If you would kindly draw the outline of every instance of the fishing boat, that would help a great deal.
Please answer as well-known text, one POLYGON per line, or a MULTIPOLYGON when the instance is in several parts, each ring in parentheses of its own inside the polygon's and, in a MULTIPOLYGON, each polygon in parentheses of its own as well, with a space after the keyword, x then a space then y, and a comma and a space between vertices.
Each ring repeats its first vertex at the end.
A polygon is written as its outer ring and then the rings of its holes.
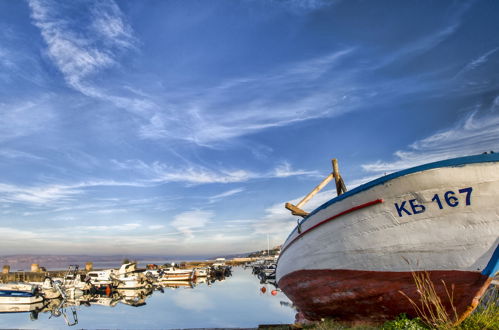
POLYGON ((383 321, 404 313, 416 317, 416 311, 412 302, 419 304, 421 298, 414 279, 425 277, 434 287, 447 311, 460 322, 474 310, 499 268, 499 154, 490 153, 435 162, 411 168, 384 176, 348 191, 339 173, 337 161, 333 159, 333 172, 296 206, 287 202, 286 207, 294 214, 302 217, 283 245, 277 266, 276 279, 280 288, 293 302, 304 319, 313 320, 329 317, 347 321, 383 321), (309 213, 299 208, 333 178, 339 195, 309 213))

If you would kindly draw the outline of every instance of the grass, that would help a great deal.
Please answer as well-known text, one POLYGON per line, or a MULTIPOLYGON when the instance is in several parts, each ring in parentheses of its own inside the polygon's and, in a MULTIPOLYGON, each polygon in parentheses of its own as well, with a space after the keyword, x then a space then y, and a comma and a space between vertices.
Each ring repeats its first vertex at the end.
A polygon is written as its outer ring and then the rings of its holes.
POLYGON ((433 329, 453 329, 459 320, 458 315, 454 306, 454 285, 451 285, 450 291, 445 283, 442 279, 442 284, 445 289, 447 297, 441 297, 437 292, 428 272, 413 272, 412 274, 417 291, 419 294, 419 303, 415 301, 400 290, 399 292, 407 298, 414 308, 420 319, 428 326, 433 329), (450 314, 445 305, 443 299, 446 299, 452 310, 450 314))
POLYGON ((465 330, 499 329, 499 288, 496 286, 491 286, 483 296, 480 304, 474 312, 457 327, 458 329, 465 330))

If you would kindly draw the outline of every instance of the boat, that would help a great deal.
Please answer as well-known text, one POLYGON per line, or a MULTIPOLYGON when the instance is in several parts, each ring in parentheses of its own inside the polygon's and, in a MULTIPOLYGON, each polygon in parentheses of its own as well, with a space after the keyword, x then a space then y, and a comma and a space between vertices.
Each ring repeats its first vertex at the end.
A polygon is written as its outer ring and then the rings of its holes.
POLYGON ((445 160, 414 167, 384 176, 347 191, 334 159, 332 173, 297 205, 287 203, 285 208, 302 217, 283 245, 277 265, 276 278, 279 286, 299 310, 298 319, 315 320, 326 318, 349 321, 379 322, 391 319, 402 313, 412 316, 418 315, 410 300, 418 304, 421 298, 415 283, 416 278, 425 278, 432 283, 449 315, 456 315, 458 324, 474 310, 499 268, 499 154, 490 153, 445 160), (313 194, 321 189, 326 181, 332 179, 336 182, 337 196, 308 214, 300 208, 313 194))
POLYGON ((131 306, 136 307, 142 306, 146 304, 145 300, 153 293, 153 288, 143 288, 139 289, 129 290, 127 289, 123 290, 118 288, 117 293, 121 298, 120 303, 131 306))
POLYGON ((36 312, 41 311, 45 306, 47 304, 43 301, 38 301, 40 302, 25 304, 17 304, 19 303, 11 304, 0 304, 0 313, 19 313, 36 312))
POLYGON ((23 304, 35 304, 43 301, 44 298, 40 291, 38 286, 27 283, 8 283, 6 284, 0 284, 0 304, 10 305, 23 304))
POLYGON ((160 272, 160 276, 158 277, 158 281, 162 282, 167 281, 189 281, 195 279, 196 275, 195 274, 195 269, 180 269, 173 266, 172 267, 168 267, 160 269, 159 274, 160 272))
POLYGON ((107 269, 101 270, 91 271, 87 273, 90 283, 98 289, 106 288, 116 288, 119 282, 116 278, 115 273, 118 271, 114 269, 107 269))
POLYGON ((50 277, 46 277, 43 282, 29 282, 29 284, 34 285, 36 285, 44 298, 45 299, 57 299, 63 296, 64 296, 64 289, 62 285, 62 282, 58 280, 54 280, 50 277))
POLYGON ((194 276, 195 274, 196 278, 203 277, 207 277, 208 275, 208 271, 209 271, 208 267, 196 267, 198 268, 194 268, 194 276))
POLYGON ((148 287, 152 287, 152 280, 146 276, 142 270, 137 270, 137 263, 127 263, 122 265, 118 271, 110 274, 110 277, 116 279, 119 283, 116 289, 136 289, 148 287))
POLYGON ((185 280, 165 280, 158 283, 158 286, 162 288, 178 289, 179 288, 194 288, 195 284, 195 281, 185 280))

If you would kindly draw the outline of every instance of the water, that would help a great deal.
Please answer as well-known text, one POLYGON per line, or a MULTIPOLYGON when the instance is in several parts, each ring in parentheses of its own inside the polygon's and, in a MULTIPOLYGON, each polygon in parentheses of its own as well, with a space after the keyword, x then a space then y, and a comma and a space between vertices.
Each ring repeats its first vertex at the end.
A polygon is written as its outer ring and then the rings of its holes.
MULTIPOLYGON (((147 329, 192 328, 243 328, 256 327, 260 324, 286 324, 293 323, 296 311, 290 306, 290 302, 280 290, 274 297, 271 293, 275 288, 269 284, 260 284, 259 280, 251 273, 251 269, 244 269, 240 267, 234 267, 231 276, 222 281, 217 281, 209 285, 205 283, 199 283, 194 287, 164 288, 164 292, 155 291, 143 301, 136 297, 130 300, 139 305, 143 302, 147 304, 136 307, 117 301, 113 302, 114 307, 101 305, 66 307, 64 311, 70 324, 75 320, 71 309, 75 310, 78 323, 72 327, 77 328, 147 329), (266 288, 265 293, 261 292, 262 287, 266 288)), ((48 311, 39 313, 36 320, 30 320, 30 313, 0 313, 0 328, 20 328, 71 329, 62 315, 58 317, 51 315, 48 311)), ((107 298, 107 303, 112 299, 107 298)), ((135 294, 130 291, 129 295, 135 294)))

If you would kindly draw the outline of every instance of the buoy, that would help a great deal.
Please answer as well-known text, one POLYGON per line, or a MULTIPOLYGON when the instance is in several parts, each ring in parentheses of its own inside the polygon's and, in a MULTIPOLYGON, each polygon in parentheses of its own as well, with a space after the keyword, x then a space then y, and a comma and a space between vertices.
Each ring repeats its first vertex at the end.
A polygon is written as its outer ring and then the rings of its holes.
POLYGON ((273 296, 277 295, 278 291, 276 290, 272 290, 271 293, 273 296))
POLYGON ((261 290, 262 293, 266 293, 266 287, 262 287, 261 290))

